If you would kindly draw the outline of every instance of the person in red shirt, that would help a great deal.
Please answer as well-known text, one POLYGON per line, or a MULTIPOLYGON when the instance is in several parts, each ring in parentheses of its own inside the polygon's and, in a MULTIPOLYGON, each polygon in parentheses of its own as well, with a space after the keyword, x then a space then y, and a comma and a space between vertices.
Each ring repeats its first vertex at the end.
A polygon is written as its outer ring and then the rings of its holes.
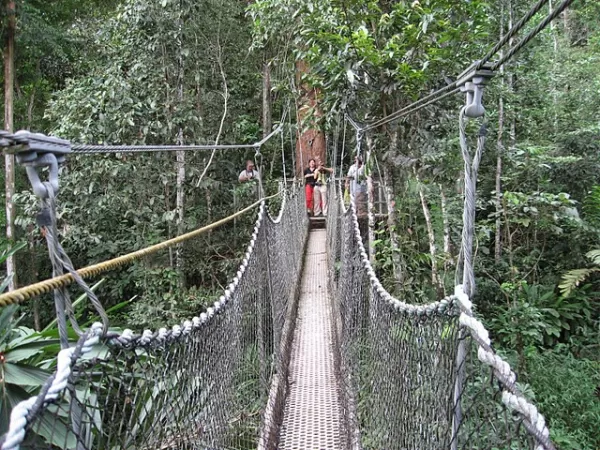
POLYGON ((305 186, 306 205, 308 214, 311 215, 313 212, 313 193, 316 181, 315 175, 316 165, 315 159, 310 159, 308 168, 306 168, 304 172, 305 186))

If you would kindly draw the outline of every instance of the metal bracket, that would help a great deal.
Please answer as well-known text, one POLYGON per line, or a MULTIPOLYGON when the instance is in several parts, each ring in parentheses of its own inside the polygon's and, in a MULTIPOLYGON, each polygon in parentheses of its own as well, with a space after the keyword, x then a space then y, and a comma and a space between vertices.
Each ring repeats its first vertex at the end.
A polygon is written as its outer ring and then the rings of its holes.
POLYGON ((54 195, 58 194, 59 184, 59 177, 58 168, 65 160, 65 155, 71 152, 71 145, 69 141, 37 133, 33 133, 23 130, 10 135, 2 136, 9 144, 4 152, 15 154, 17 162, 25 166, 28 177, 34 192, 37 196, 43 199, 49 197, 49 187, 53 190, 54 195), (49 167, 49 176, 47 184, 41 181, 38 168, 49 167))
POLYGON ((465 116, 472 118, 482 117, 485 113, 485 109, 482 104, 483 90, 484 85, 495 75, 490 64, 485 64, 480 68, 476 68, 480 62, 476 61, 465 71, 458 78, 457 84, 462 92, 466 93, 465 116))

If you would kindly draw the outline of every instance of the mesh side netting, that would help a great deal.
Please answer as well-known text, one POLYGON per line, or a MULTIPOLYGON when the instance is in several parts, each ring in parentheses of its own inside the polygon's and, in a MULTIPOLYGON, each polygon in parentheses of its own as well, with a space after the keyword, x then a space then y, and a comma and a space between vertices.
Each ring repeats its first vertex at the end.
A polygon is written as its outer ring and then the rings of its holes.
MULTIPOLYGON (((27 418, 26 435, 21 448, 76 449, 256 449, 261 435, 273 426, 264 422, 273 373, 285 378, 287 373, 288 322, 293 322, 302 257, 308 229, 303 192, 299 190, 287 198, 278 219, 271 219, 263 203, 246 255, 237 275, 214 307, 180 326, 138 336, 126 331, 116 336, 101 338, 101 342, 72 362, 68 381, 55 400, 35 406, 27 418)), ((267 420, 276 420, 271 414, 267 420)))
POLYGON ((337 327, 337 336, 340 346, 340 369, 345 399, 345 418, 352 440, 351 447, 369 449, 406 449, 433 450, 462 448, 471 449, 545 449, 534 437, 535 429, 522 416, 506 407, 502 401, 502 391, 506 389, 489 366, 483 364, 478 358, 478 346, 472 331, 461 323, 461 308, 457 297, 453 296, 436 303, 419 306, 406 304, 393 298, 380 284, 368 260, 362 240, 357 218, 352 208, 345 209, 340 191, 332 190, 328 220, 329 283, 340 318, 337 327), (525 424, 533 430, 530 435, 525 424))

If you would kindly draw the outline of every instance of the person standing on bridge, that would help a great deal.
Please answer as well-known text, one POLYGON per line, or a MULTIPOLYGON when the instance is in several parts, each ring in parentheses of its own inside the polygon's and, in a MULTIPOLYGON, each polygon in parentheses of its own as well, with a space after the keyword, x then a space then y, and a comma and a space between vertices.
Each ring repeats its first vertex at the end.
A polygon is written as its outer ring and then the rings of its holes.
POLYGON ((313 204, 314 204, 314 216, 321 216, 319 215, 327 216, 327 181, 329 174, 333 173, 333 169, 325 167, 322 163, 320 159, 317 159, 317 168, 314 173, 315 181, 313 204))
POLYGON ((238 178, 239 182, 258 181, 260 176, 258 170, 256 170, 253 161, 247 160, 246 164, 246 168, 240 174, 238 178))
POLYGON ((305 184, 305 188, 306 204, 307 212, 310 216, 313 212, 313 194, 316 181, 315 175, 316 167, 316 160, 311 158, 309 161, 309 167, 305 169, 304 174, 305 184))
POLYGON ((350 188, 350 194, 355 207, 356 211, 358 217, 364 217, 366 213, 367 188, 363 162, 361 157, 357 156, 355 159, 355 163, 349 169, 346 180, 346 189, 350 188))

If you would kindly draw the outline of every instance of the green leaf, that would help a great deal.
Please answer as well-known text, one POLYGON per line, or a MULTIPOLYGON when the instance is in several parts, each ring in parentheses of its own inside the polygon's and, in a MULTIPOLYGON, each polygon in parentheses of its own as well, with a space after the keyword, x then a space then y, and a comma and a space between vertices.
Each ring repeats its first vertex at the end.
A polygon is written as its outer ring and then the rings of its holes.
POLYGON ((22 348, 21 347, 11 350, 5 353, 6 362, 12 363, 16 363, 32 357, 38 354, 42 353, 42 348, 37 348, 33 347, 29 348, 22 348))
POLYGON ((590 259, 593 263, 600 266, 600 249, 595 249, 586 253, 586 257, 590 259))
POLYGON ((44 384, 50 375, 46 372, 40 369, 34 367, 9 363, 2 365, 4 374, 4 383, 22 386, 40 386, 44 384))
POLYGON ((8 425, 10 421, 10 414, 13 407, 20 402, 26 400, 31 397, 31 394, 19 386, 7 384, 3 384, 3 394, 0 398, 0 435, 4 434, 8 429, 8 425))
POLYGON ((70 427, 60 420, 57 420, 56 414, 51 412, 50 410, 45 410, 38 421, 38 425, 35 430, 38 434, 44 438, 46 442, 61 449, 73 449, 77 447, 77 440, 75 435, 70 431, 70 427))

